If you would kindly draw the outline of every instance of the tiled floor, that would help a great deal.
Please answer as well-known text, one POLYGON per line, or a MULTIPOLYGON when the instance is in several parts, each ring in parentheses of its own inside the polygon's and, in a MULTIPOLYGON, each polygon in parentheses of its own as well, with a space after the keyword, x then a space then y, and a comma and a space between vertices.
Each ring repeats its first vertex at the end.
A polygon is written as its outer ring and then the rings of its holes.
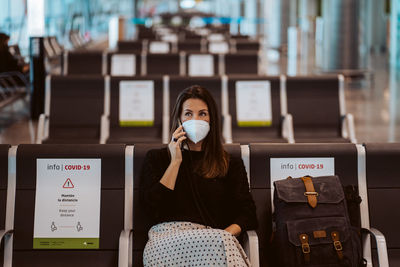
MULTIPOLYGON (((378 55, 371 55, 371 79, 358 82, 346 82, 346 101, 347 111, 353 114, 355 118, 356 134, 359 143, 368 142, 400 142, 400 70, 395 71, 388 68, 388 56, 385 54, 378 55)), ((37 123, 29 120, 29 108, 25 102, 20 101, 14 104, 14 109, 10 106, 0 112, 0 142, 15 145, 15 144, 30 143, 34 141, 37 123)), ((265 69, 268 74, 275 75, 283 72, 286 73, 288 64, 285 58, 280 59, 275 63, 267 59, 277 55, 272 52, 272 55, 265 52, 265 69)), ((308 56, 302 59, 300 58, 297 63, 297 68, 299 74, 309 74, 314 72, 314 62, 310 47, 308 52, 308 56)))

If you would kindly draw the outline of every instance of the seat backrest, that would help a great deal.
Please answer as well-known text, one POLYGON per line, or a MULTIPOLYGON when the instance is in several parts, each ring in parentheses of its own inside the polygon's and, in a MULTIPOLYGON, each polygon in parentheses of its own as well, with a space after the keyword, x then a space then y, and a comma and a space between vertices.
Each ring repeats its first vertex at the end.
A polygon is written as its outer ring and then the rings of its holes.
POLYGON ((178 96, 183 90, 193 85, 198 85, 205 88, 210 92, 213 97, 215 101, 221 115, 222 109, 222 80, 220 76, 204 77, 198 77, 176 76, 169 76, 170 108, 170 113, 171 115, 178 96))
POLYGON ((196 52, 200 52, 202 48, 201 41, 202 40, 187 40, 185 41, 181 41, 177 42, 178 51, 182 51, 191 52, 195 51, 196 52))
MULTIPOLYGON (((237 142, 244 143, 246 138, 248 142, 254 142, 256 137, 258 141, 262 141, 266 142, 269 141, 274 137, 276 138, 281 136, 281 122, 280 87, 280 78, 275 76, 242 75, 228 75, 228 82, 229 106, 229 113, 232 118, 232 130, 233 142, 237 142), (271 104, 270 108, 272 117, 271 125, 265 126, 240 126, 237 117, 237 102, 241 100, 236 97, 237 83, 240 82, 265 82, 268 81, 270 86, 270 94, 271 104)), ((264 108, 268 108, 268 104, 264 104, 264 108)), ((265 99, 265 103, 267 103, 267 99, 265 99)))
POLYGON ((58 266, 62 267, 71 266, 118 266, 118 258, 119 236, 125 226, 124 216, 125 188, 125 145, 19 145, 17 152, 17 180, 15 206, 13 266, 58 266), (61 249, 66 246, 72 249, 61 249), (79 165, 82 170, 77 170, 79 165), (98 241, 98 249, 95 248, 98 241))
POLYGON ((247 51, 259 51, 260 49, 260 42, 258 41, 248 40, 244 40, 239 39, 235 40, 235 45, 236 49, 238 52, 247 51))
POLYGON ((141 171, 147 152, 152 149, 159 149, 165 147, 165 145, 155 144, 138 144, 134 146, 134 197, 133 220, 133 228, 135 232, 133 244, 133 257, 135 262, 134 266, 142 266, 142 256, 143 250, 147 241, 147 234, 152 225, 151 219, 149 219, 147 213, 144 208, 144 205, 140 205, 140 199, 139 195, 140 189, 140 175, 141 171))
MULTIPOLYGON (((110 138, 115 142, 120 138, 121 142, 128 142, 134 144, 141 142, 151 142, 152 139, 155 142, 161 143, 162 131, 163 98, 163 76, 141 76, 133 78, 117 77, 112 77, 110 80, 110 138), (146 107, 153 106, 153 122, 149 121, 123 122, 120 117, 121 108, 120 104, 123 100, 120 94, 121 90, 126 90, 121 88, 127 85, 134 90, 139 90, 142 97, 146 97, 145 92, 140 88, 150 89, 153 85, 153 97, 152 102, 140 103, 135 103, 135 99, 132 99, 133 103, 132 104, 133 109, 140 108, 140 110, 126 110, 126 112, 136 112, 136 114, 131 114, 135 117, 138 117, 137 113, 139 113, 146 109, 146 107)), ((139 96, 136 101, 140 101, 139 96)))
POLYGON ((0 229, 5 229, 6 212, 7 198, 8 176, 8 154, 10 146, 10 145, 5 144, 1 144, 0 147, 0 229))
POLYGON ((113 76, 140 76, 142 71, 141 67, 142 61, 141 52, 134 51, 130 50, 125 50, 122 52, 120 51, 107 53, 107 61, 105 74, 113 76))
POLYGON ((180 66, 181 61, 179 53, 157 54, 148 53, 147 55, 146 53, 146 74, 149 75, 154 75, 152 74, 161 75, 179 75, 181 71, 180 66))
POLYGON ((64 75, 78 75, 95 74, 99 75, 103 73, 103 51, 64 51, 64 59, 63 71, 64 75))
POLYGON ((117 48, 119 52, 127 52, 125 51, 131 52, 135 52, 139 53, 143 51, 143 41, 141 40, 135 40, 137 41, 131 40, 119 40, 117 44, 117 48))
POLYGON ((366 153, 366 173, 368 192, 370 223, 371 227, 375 228, 382 232, 386 239, 390 266, 400 266, 400 233, 398 226, 400 223, 400 214, 398 211, 398 204, 400 201, 400 171, 397 165, 400 160, 400 143, 365 143, 366 153))
POLYGON ((260 266, 267 266, 268 259, 274 256, 267 252, 271 251, 269 241, 271 237, 272 229, 272 208, 271 195, 273 189, 271 179, 284 179, 288 176, 297 177, 305 175, 318 176, 325 174, 329 175, 333 174, 338 175, 343 185, 351 185, 358 186, 358 158, 357 149, 354 144, 250 144, 250 185, 252 194, 256 204, 259 223, 258 235, 260 251, 260 266), (304 169, 299 176, 300 168, 304 169), (294 174, 292 170, 296 170, 294 174))
POLYGON ((297 77, 287 77, 286 82, 287 101, 288 113, 292 114, 293 118, 294 133, 306 130, 311 132, 318 129, 330 129, 334 132, 336 131, 338 136, 340 136, 341 124, 340 126, 341 116, 340 112, 339 81, 338 76, 302 76, 297 77))
POLYGON ((100 132, 100 121, 104 108, 104 94, 105 78, 102 76, 49 76, 47 82, 49 87, 46 93, 46 97, 50 100, 47 113, 50 117, 50 124, 49 139, 70 139, 81 139, 95 139, 99 140, 100 132))
POLYGON ((241 52, 225 54, 224 56, 225 74, 258 74, 259 70, 259 53, 251 51, 250 52, 246 51, 247 52, 241 52))

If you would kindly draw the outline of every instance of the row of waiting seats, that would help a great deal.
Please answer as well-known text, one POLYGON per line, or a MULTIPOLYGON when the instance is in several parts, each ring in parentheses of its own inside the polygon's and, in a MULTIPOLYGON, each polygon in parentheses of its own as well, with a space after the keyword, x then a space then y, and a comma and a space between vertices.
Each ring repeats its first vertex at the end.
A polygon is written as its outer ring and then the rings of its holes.
MULTIPOLYGON (((116 145, 22 145, 16 146, 0 145, 0 228, 5 230, 1 232, 1 241, 4 246, 4 266, 33 267, 60 266, 96 266, 100 267, 117 266, 142 266, 142 252, 147 239, 147 233, 151 225, 139 200, 140 185, 139 181, 141 169, 146 153, 151 149, 164 147, 159 144, 139 144, 134 146, 116 145), (34 225, 36 221, 55 231, 60 227, 60 222, 72 222, 47 215, 54 212, 50 209, 44 213, 38 213, 44 208, 40 205, 48 205, 58 213, 57 202, 58 195, 44 195, 43 192, 55 192, 68 195, 60 198, 77 198, 83 206, 92 203, 91 218, 98 216, 99 220, 93 227, 99 229, 95 236, 98 240, 98 247, 92 248, 70 249, 53 247, 63 243, 42 243, 40 247, 35 239, 39 236, 39 225, 34 225), (56 173, 56 165, 72 162, 76 165, 91 166, 92 171, 77 175, 68 171, 67 165, 61 167, 66 172, 60 184, 43 184, 44 178, 52 172, 56 173), (84 180, 93 181, 93 187, 100 188, 100 200, 85 200, 83 195, 90 193, 78 191, 84 180), (69 179, 76 187, 62 185, 65 179, 69 179), (43 195, 47 197, 44 202, 39 200, 43 195), (98 213, 93 209, 99 207, 98 213)), ((274 257, 271 250, 272 218, 273 204, 272 199, 273 181, 291 176, 295 177, 308 174, 313 176, 326 175, 338 175, 343 185, 356 188, 362 199, 359 210, 355 214, 360 214, 359 221, 353 223, 367 230, 362 231, 373 235, 374 239, 363 236, 364 256, 370 266, 400 266, 400 233, 397 228, 400 221, 400 213, 396 212, 400 194, 399 170, 394 163, 400 161, 400 144, 378 144, 372 143, 363 145, 349 144, 275 144, 225 145, 225 149, 232 155, 243 159, 248 174, 250 190, 256 205, 259 224, 258 230, 245 233, 242 243, 253 266, 269 266, 269 260, 274 257), (313 164, 324 167, 318 169, 312 168, 313 164), (293 169, 310 166, 302 171, 293 169)), ((87 218, 78 211, 78 218, 72 220, 81 231, 87 228, 87 218)), ((74 246, 84 245, 85 240, 85 237, 74 246)))
POLYGON ((155 54, 143 52, 136 52, 90 51, 65 51, 62 58, 62 73, 65 75, 80 74, 97 74, 117 76, 130 76, 159 74, 162 75, 173 75, 208 76, 228 74, 258 74, 261 72, 260 61, 260 54, 257 52, 243 52, 223 54, 211 54, 196 52, 162 53, 155 54))
POLYGON ((161 41, 152 41, 147 39, 141 40, 122 40, 117 42, 117 50, 121 52, 128 51, 158 53, 180 52, 181 51, 191 52, 228 53, 228 52, 232 53, 248 51, 253 51, 258 52, 261 47, 259 41, 251 40, 238 40, 232 39, 228 40, 210 41, 206 39, 183 41, 173 41, 174 38, 169 39, 165 38, 161 41))
POLYGON ((18 72, 8 72, 6 73, 0 73, 0 109, 1 109, 11 104, 20 99, 24 99, 29 92, 29 84, 25 76, 18 72))
POLYGON ((122 77, 98 76, 74 76, 48 76, 46 81, 45 104, 45 113, 40 116, 36 143, 149 143, 169 143, 170 117, 176 98, 183 89, 196 84, 208 89, 215 100, 222 118, 222 132, 225 143, 275 142, 356 142, 352 115, 346 113, 343 80, 343 76, 306 76, 302 77, 239 75, 204 77, 159 76, 122 77))

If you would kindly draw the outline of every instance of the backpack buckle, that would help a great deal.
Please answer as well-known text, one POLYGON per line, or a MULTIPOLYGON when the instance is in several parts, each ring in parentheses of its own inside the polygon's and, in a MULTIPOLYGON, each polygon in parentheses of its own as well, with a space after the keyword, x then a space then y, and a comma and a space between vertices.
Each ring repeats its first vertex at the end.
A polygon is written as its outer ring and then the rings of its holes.
POLYGON ((342 251, 343 250, 342 245, 340 241, 334 241, 334 246, 336 251, 342 251))
POLYGON ((307 234, 300 234, 299 237, 301 243, 302 251, 304 255, 304 259, 306 263, 309 263, 310 261, 310 254, 311 250, 308 241, 309 239, 307 234))
POLYGON ((333 240, 334 249, 336 250, 339 260, 343 260, 344 256, 342 251, 343 249, 342 245, 340 241, 340 239, 339 232, 335 231, 334 230, 331 234, 332 242, 333 240))
POLYGON ((304 196, 319 196, 318 192, 304 192, 304 196))
POLYGON ((310 247, 308 243, 304 243, 306 244, 302 244, 302 252, 305 254, 309 254, 310 252, 310 247))

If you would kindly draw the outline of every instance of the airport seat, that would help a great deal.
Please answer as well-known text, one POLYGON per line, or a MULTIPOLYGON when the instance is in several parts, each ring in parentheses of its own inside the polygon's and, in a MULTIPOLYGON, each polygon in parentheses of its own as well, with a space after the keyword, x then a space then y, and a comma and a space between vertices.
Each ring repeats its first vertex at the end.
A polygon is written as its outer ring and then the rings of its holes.
MULTIPOLYGON (((280 77, 273 77, 253 75, 228 75, 228 82, 229 106, 229 115, 230 113, 232 123, 229 131, 231 134, 233 143, 239 143, 243 144, 263 142, 274 143, 289 142, 293 142, 293 135, 291 125, 291 119, 289 114, 282 115, 280 97, 280 77), (272 120, 271 125, 257 126, 239 126, 237 115, 237 101, 241 101, 236 97, 236 83, 242 81, 269 81, 270 85, 271 99, 271 107, 272 120)), ((267 99, 265 99, 265 108, 268 108, 267 99)))
MULTIPOLYGON (((208 77, 216 75, 222 74, 223 68, 221 65, 220 56, 217 54, 212 54, 200 52, 187 52, 185 60, 185 65, 184 63, 185 68, 184 73, 188 76, 206 76, 208 77), (208 62, 200 62, 197 64, 204 64, 204 66, 200 68, 202 69, 201 74, 197 74, 199 70, 192 69, 194 70, 191 69, 190 64, 191 60, 196 60, 194 59, 198 56, 211 56, 212 58, 212 63, 210 67, 207 63, 208 62), (203 70, 207 72, 210 72, 210 74, 208 73, 203 74, 203 70), (210 68, 214 68, 211 71, 210 68), (194 74, 191 73, 196 73, 194 74)), ((197 61, 192 61, 195 62, 197 61)))
MULTIPOLYGON (((7 199, 8 177, 8 157, 10 146, 11 145, 5 144, 1 144, 0 147, 0 229, 6 229, 6 211, 7 199)), ((2 254, 3 250, 2 252, 1 250, 1 256, 2 254)))
POLYGON ((105 77, 101 76, 78 76, 48 76, 46 80, 45 105, 45 113, 40 115, 36 143, 59 143, 91 143, 98 144, 100 141, 100 121, 104 108, 105 77))
MULTIPOLYGON (((133 50, 129 51, 107 52, 106 63, 106 70, 104 70, 103 74, 105 74, 113 76, 138 76, 142 74, 142 63, 143 65, 142 59, 141 52, 137 52, 133 50), (126 64, 123 59, 125 56, 134 58, 134 64, 131 68, 132 73, 127 73, 129 72, 126 67, 123 66, 126 64), (120 68, 118 68, 118 65, 113 67, 113 63, 114 64, 119 64, 119 62, 113 60, 114 56, 116 56, 118 61, 122 59, 122 64, 120 68)), ((128 63, 130 59, 128 59, 128 63)))
MULTIPOLYGON (((111 77, 109 86, 110 90, 110 100, 105 102, 109 104, 109 107, 105 107, 105 111, 109 111, 109 114, 104 113, 102 120, 102 129, 107 129, 108 131, 104 133, 102 131, 101 143, 119 143, 126 144, 149 143, 162 143, 163 111, 163 76, 142 76, 134 78, 116 77, 111 77), (147 82, 152 82, 154 91, 153 96, 154 120, 152 125, 145 125, 139 122, 135 125, 135 123, 131 125, 125 125, 123 121, 121 121, 120 114, 121 106, 120 108, 121 98, 120 94, 121 88, 121 82, 130 82, 128 81, 136 82, 144 81, 147 82)), ((143 104, 147 107, 150 103, 143 104)), ((142 112, 140 109, 136 112, 142 112)))
MULTIPOLYGON (((382 231, 386 238, 390 266, 400 266, 400 231, 397 229, 400 222, 400 214, 397 206, 400 201, 400 183, 399 179, 400 173, 397 164, 400 160, 400 143, 368 143, 364 145, 366 150, 366 173, 368 189, 369 209, 370 226, 376 228, 382 231)), ((375 256, 374 261, 378 260, 375 256)))
POLYGON ((294 138, 297 143, 308 143, 317 142, 326 143, 351 142, 356 143, 353 120, 352 114, 346 114, 344 93, 343 76, 306 76, 288 77, 283 81, 281 86, 286 87, 287 103, 287 111, 293 116, 294 138))
POLYGON ((118 52, 130 52, 141 53, 144 49, 145 43, 147 43, 147 40, 119 40, 117 44, 117 48, 118 52))
POLYGON ((201 40, 187 40, 185 41, 181 41, 177 42, 177 45, 178 51, 193 52, 199 52, 203 50, 205 48, 202 48, 202 44, 201 40))
POLYGON ((247 52, 243 52, 231 53, 222 55, 224 62, 224 70, 223 74, 259 74, 259 54, 256 52, 249 51, 251 52, 245 51, 247 52))
POLYGON ((66 75, 100 75, 104 73, 103 55, 103 51, 64 51, 63 58, 62 74, 66 75))
POLYGON ((156 34, 154 33, 152 28, 149 28, 143 25, 137 24, 139 25, 136 25, 138 32, 138 39, 140 40, 144 39, 155 40, 156 38, 156 34))
MULTIPOLYGON (((19 145, 17 151, 16 162, 17 168, 16 173, 16 188, 13 242, 12 266, 22 267, 26 266, 35 267, 57 266, 61 267, 72 266, 97 266, 101 267, 128 266, 128 245, 132 227, 132 200, 132 192, 129 188, 132 184, 132 176, 128 176, 133 170, 126 170, 125 161, 125 145, 19 145), (38 176, 46 167, 39 169, 39 160, 48 160, 50 165, 52 160, 61 160, 67 164, 60 167, 65 169, 69 160, 87 160, 100 159, 99 174, 101 178, 99 212, 99 248, 73 249, 45 249, 46 243, 34 239, 35 225, 35 211, 39 195, 38 176), (34 241, 37 247, 33 249, 34 241)), ((90 192, 68 189, 58 189, 50 184, 48 190, 58 190, 70 197, 74 196, 83 204, 83 195, 90 192)), ((77 177, 65 171, 65 176, 70 178, 71 182, 75 183, 75 188, 82 188, 81 180, 77 181, 77 177)), ((90 242, 82 243, 83 241, 76 240, 75 246, 90 246, 90 242)), ((41 219, 47 221, 50 227, 53 217, 41 219)), ((54 243, 50 240, 47 244, 60 245, 60 240, 54 243)), ((53 196, 49 200, 57 203, 57 198, 53 196)), ((82 221, 80 230, 85 230, 85 225, 82 221)), ((95 164, 91 163, 92 171, 96 168, 95 164)), ((43 190, 47 186, 40 183, 43 190)), ((46 170, 55 170, 48 166, 46 170)), ((57 225, 61 228, 69 226, 57 225)), ((86 179, 90 177, 83 174, 86 179)))
POLYGON ((261 46, 259 41, 249 40, 237 39, 233 39, 232 45, 236 48, 235 49, 237 52, 250 51, 258 52, 260 50, 261 46))
MULTIPOLYGON (((148 238, 147 234, 152 225, 144 208, 140 203, 139 197, 140 183, 140 175, 142 166, 146 155, 149 150, 162 148, 167 145, 147 144, 139 144, 134 146, 134 199, 133 222, 134 235, 133 242, 133 266, 143 266, 143 250, 148 238)), ((249 231, 244 234, 244 242, 243 246, 251 261, 253 258, 252 266, 258 267, 258 260, 256 261, 258 255, 257 246, 257 238, 255 235, 254 231, 249 231)), ((239 144, 225 144, 224 147, 227 152, 240 158, 241 150, 239 144)))
MULTIPOLYGON (((259 238, 260 260, 260 266, 272 266, 268 263, 275 256, 271 254, 271 246, 270 242, 272 231, 272 217, 273 205, 272 201, 273 185, 274 180, 284 179, 288 176, 297 177, 307 175, 315 176, 332 175, 338 175, 343 185, 357 188, 363 201, 360 206, 360 214, 361 226, 369 230, 369 218, 363 215, 368 213, 368 197, 366 193, 366 188, 365 177, 362 171, 359 171, 359 165, 365 164, 361 151, 363 146, 352 144, 251 144, 248 146, 242 146, 242 158, 244 156, 245 166, 249 166, 248 171, 250 175, 251 186, 251 191, 256 204, 259 223, 259 228, 257 231, 259 238), (303 163, 312 167, 301 167, 306 169, 299 174, 299 166, 303 163), (322 164, 322 169, 313 168, 311 164, 322 164), (291 169, 297 169, 295 173, 291 169), (274 163, 272 159, 278 160, 274 163)), ((364 258, 368 259, 368 243, 366 244, 364 258)), ((382 254, 380 259, 384 259, 388 255, 382 254)))
POLYGON ((177 75, 181 74, 181 55, 178 53, 158 54, 146 53, 146 70, 145 75, 177 75))

